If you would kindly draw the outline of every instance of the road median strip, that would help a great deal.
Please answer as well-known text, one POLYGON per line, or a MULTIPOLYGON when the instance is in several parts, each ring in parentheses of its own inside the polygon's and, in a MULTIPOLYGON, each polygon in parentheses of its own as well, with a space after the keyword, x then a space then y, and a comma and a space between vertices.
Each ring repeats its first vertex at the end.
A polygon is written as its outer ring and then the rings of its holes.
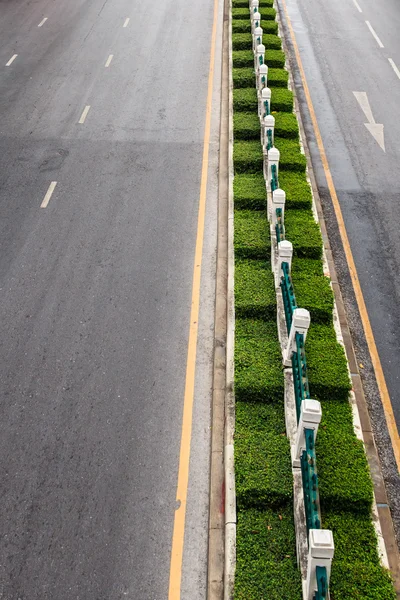
POLYGON ((363 444, 355 434, 349 395, 351 388, 346 357, 334 327, 334 300, 329 280, 324 273, 322 237, 313 212, 311 189, 307 179, 306 160, 299 141, 299 127, 293 109, 293 94, 287 87, 288 75, 278 33, 275 10, 270 1, 253 2, 251 8, 259 20, 265 52, 261 62, 269 67, 263 84, 271 89, 271 102, 262 106, 262 111, 275 117, 273 136, 260 142, 261 127, 259 98, 257 94, 250 9, 245 0, 233 0, 232 12, 233 158, 234 243, 235 265, 235 398, 236 414, 234 443, 237 508, 235 598, 242 600, 315 598, 328 598, 327 586, 332 600, 389 600, 395 597, 389 574, 379 561, 376 532, 371 520, 373 489, 363 444), (329 560, 321 563, 326 569, 325 576, 319 578, 318 592, 314 587, 315 576, 321 572, 314 568, 313 581, 305 596, 307 568, 302 557, 298 569, 296 550, 307 545, 306 530, 299 525, 299 514, 293 512, 293 503, 298 506, 298 491, 294 479, 301 470, 293 465, 293 435, 288 430, 288 395, 293 392, 291 366, 283 370, 282 353, 287 342, 282 311, 281 272, 277 280, 275 273, 278 251, 275 222, 271 228, 267 218, 266 172, 270 175, 271 163, 266 171, 268 139, 273 139, 272 146, 280 151, 275 173, 276 181, 286 194, 284 213, 273 216, 272 196, 269 192, 269 217, 272 222, 281 217, 278 235, 292 243, 293 253, 288 275, 295 305, 309 311, 311 321, 302 352, 307 360, 302 372, 303 381, 307 380, 309 392, 302 396, 321 402, 322 418, 312 453, 318 469, 314 523, 320 531, 329 529, 333 534, 335 551, 331 574, 329 560))

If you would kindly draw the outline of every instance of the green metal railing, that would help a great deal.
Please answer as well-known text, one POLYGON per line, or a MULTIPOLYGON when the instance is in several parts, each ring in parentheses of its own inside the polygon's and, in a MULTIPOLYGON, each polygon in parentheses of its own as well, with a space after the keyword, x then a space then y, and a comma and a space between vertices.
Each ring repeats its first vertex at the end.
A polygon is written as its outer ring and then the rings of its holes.
POLYGON ((318 483, 318 479, 316 467, 316 461, 314 437, 314 431, 311 429, 304 429, 306 448, 303 452, 301 458, 301 466, 303 486, 305 511, 306 515, 307 533, 312 529, 321 529, 318 483))
POLYGON ((275 164, 274 163, 271 167, 271 188, 272 192, 279 187, 277 171, 277 168, 275 164))
POLYGON ((316 566, 317 591, 314 596, 314 600, 328 600, 328 580, 327 571, 325 567, 316 566))
POLYGON ((266 146, 267 150, 271 149, 273 146, 272 134, 272 130, 270 129, 268 129, 267 132, 267 137, 266 146))
POLYGON ((263 104, 264 106, 264 118, 270 114, 269 105, 269 104, 268 100, 265 100, 263 104))
POLYGON ((292 365, 294 385, 297 420, 299 423, 301 408, 301 404, 303 400, 310 398, 309 385, 307 375, 307 367, 304 343, 304 334, 295 333, 296 350, 292 356, 292 365))
POLYGON ((282 270, 283 274, 281 280, 280 287, 281 287, 284 306, 287 331, 290 332, 292 322, 293 310, 297 307, 296 302, 293 285, 291 279, 289 269, 289 264, 286 262, 282 262, 282 270))
POLYGON ((277 208, 276 210, 276 214, 277 222, 275 226, 275 230, 278 243, 283 240, 285 239, 285 230, 283 222, 282 210, 281 208, 277 208))

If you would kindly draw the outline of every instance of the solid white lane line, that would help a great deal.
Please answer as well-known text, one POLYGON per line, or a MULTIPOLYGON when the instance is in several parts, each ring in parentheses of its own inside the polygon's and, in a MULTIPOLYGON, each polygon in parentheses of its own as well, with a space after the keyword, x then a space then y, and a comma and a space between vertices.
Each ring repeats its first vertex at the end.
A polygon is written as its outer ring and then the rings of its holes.
POLYGON ((114 55, 111 54, 111 56, 110 54, 105 64, 105 67, 109 67, 114 55))
POLYGON ((393 60, 394 59, 388 58, 388 60, 397 76, 400 80, 400 71, 393 60))
POLYGON ((88 113, 90 109, 90 105, 87 105, 84 109, 82 114, 80 118, 78 123, 81 124, 83 124, 84 123, 88 113))
POLYGON ((360 6, 357 1, 358 0, 353 0, 354 3, 359 12, 362 13, 362 10, 360 6))
POLYGON ((366 24, 373 36, 377 42, 380 48, 384 48, 384 46, 381 41, 380 39, 372 27, 369 21, 365 21, 366 24))
POLYGON ((16 58, 17 58, 18 54, 14 54, 6 64, 5 66, 10 66, 16 58))
POLYGON ((50 184, 45 196, 40 207, 41 208, 46 208, 50 200, 55 188, 57 184, 57 182, 56 181, 52 181, 50 184))
POLYGON ((125 22, 124 22, 123 26, 125 29, 128 25, 130 20, 130 18, 126 18, 125 22))
POLYGON ((42 27, 43 25, 48 19, 46 16, 39 24, 38 27, 42 27))

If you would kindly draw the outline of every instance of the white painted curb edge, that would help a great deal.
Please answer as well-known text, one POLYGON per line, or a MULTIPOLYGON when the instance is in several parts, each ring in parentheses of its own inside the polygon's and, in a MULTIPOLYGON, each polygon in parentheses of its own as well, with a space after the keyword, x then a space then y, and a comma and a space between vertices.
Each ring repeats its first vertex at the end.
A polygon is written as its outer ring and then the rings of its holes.
POLYGON ((224 574, 224 600, 232 600, 234 591, 234 581, 236 562, 236 501, 233 440, 235 423, 234 376, 234 344, 235 322, 234 299, 234 285, 233 208, 233 119, 232 48, 231 29, 232 19, 232 4, 229 0, 229 38, 228 42, 229 48, 229 67, 228 71, 229 83, 229 104, 228 111, 229 129, 228 170, 229 174, 228 189, 228 272, 227 295, 227 330, 226 353, 226 382, 225 407, 224 473, 225 477, 225 551, 224 574))

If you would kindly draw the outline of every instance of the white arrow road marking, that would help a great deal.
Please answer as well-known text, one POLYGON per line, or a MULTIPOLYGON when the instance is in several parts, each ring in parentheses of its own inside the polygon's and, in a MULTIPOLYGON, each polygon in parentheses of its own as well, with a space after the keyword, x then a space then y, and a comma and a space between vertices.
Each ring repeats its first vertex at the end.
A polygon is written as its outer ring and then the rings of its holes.
POLYGON ((365 126, 374 138, 384 152, 385 152, 384 135, 384 125, 376 123, 373 116, 366 92, 353 92, 354 95, 365 115, 369 123, 364 123, 365 126))

